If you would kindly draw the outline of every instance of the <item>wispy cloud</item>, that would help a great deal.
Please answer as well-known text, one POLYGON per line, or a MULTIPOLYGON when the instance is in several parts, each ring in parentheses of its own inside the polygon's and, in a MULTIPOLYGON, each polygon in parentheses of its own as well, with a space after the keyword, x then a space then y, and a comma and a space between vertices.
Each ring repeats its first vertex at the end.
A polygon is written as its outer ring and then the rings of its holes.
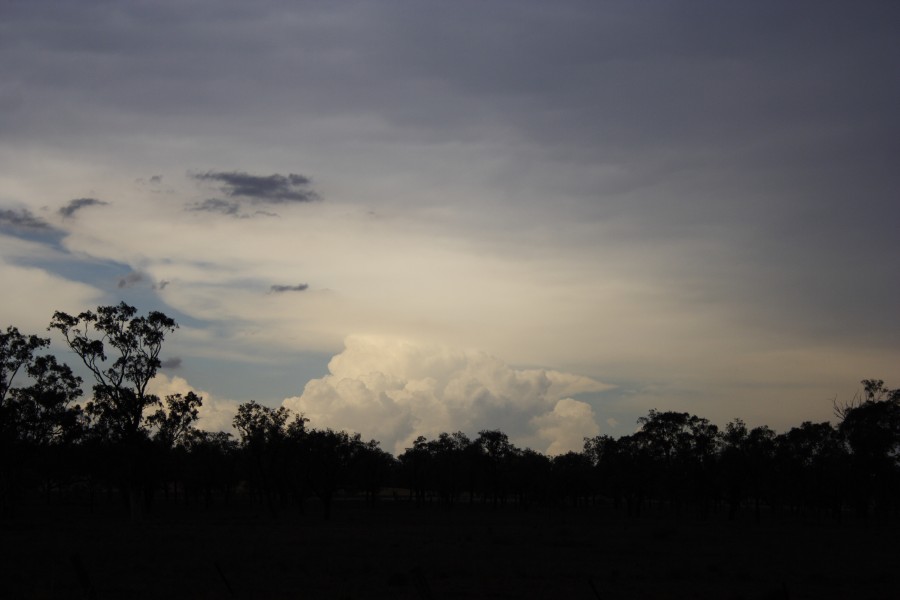
POLYGON ((269 292, 272 293, 297 292, 301 292, 307 290, 309 286, 305 283, 300 284, 291 286, 289 285, 271 285, 269 292))
POLYGON ((74 199, 64 206, 60 208, 58 212, 64 217, 69 218, 73 216, 78 211, 85 207, 102 205, 106 205, 109 203, 93 198, 81 198, 77 199, 74 199))
POLYGON ((266 176, 258 176, 239 171, 223 172, 207 171, 209 172, 192 175, 195 179, 203 181, 214 181, 222 184, 222 191, 229 196, 246 198, 255 203, 270 203, 277 204, 299 202, 309 202, 319 199, 318 194, 310 188, 311 180, 306 176, 292 173, 287 175, 274 174, 266 176))
POLYGON ((47 231, 53 228, 47 222, 34 215, 30 210, 22 208, 23 209, 0 209, 0 227, 6 226, 18 229, 47 231))
POLYGON ((197 212, 210 212, 223 214, 236 217, 240 216, 240 203, 237 201, 214 198, 210 198, 200 202, 192 204, 187 210, 197 212))
POLYGON ((182 359, 179 357, 172 357, 161 361, 160 366, 162 369, 175 370, 182 368, 182 359))
POLYGON ((136 271, 133 271, 120 278, 117 285, 118 289, 128 289, 139 283, 148 281, 148 277, 144 274, 136 271))

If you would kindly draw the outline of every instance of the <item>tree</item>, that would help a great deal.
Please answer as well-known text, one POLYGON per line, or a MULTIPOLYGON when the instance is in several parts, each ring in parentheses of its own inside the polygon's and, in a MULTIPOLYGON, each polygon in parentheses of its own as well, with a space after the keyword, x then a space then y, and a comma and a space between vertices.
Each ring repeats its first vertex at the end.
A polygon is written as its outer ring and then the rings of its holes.
POLYGON ((240 405, 232 423, 241 436, 241 448, 249 469, 250 482, 262 495, 270 511, 276 512, 275 499, 276 490, 283 497, 289 469, 288 448, 294 449, 296 438, 301 437, 307 420, 301 415, 297 415, 292 423, 288 423, 292 412, 284 406, 274 409, 261 405, 253 400, 240 405))
POLYGON ((14 327, 8 327, 4 333, 0 333, 0 502, 5 510, 9 507, 24 472, 40 474, 49 492, 54 475, 66 471, 62 467, 70 461, 71 452, 59 447, 77 439, 82 430, 81 407, 72 404, 81 394, 81 379, 75 376, 67 365, 58 363, 53 355, 36 355, 37 350, 49 346, 50 340, 33 335, 23 335, 14 327), (20 374, 25 374, 30 385, 12 387, 20 374))
POLYGON ((59 311, 55 312, 49 328, 61 332, 70 348, 91 372, 95 380, 93 400, 86 405, 86 411, 94 420, 98 431, 110 440, 127 441, 146 436, 151 423, 144 413, 148 409, 160 404, 158 397, 147 393, 147 387, 161 365, 159 355, 166 336, 178 327, 175 321, 161 312, 151 311, 147 316, 137 316, 137 309, 123 302, 115 306, 99 306, 96 312, 86 311, 74 316, 59 311))
POLYGON ((15 414, 14 420, 17 424, 17 437, 22 441, 43 446, 75 441, 83 432, 81 407, 77 404, 72 404, 82 395, 81 378, 76 376, 67 365, 58 363, 53 355, 34 357, 25 368, 31 382, 30 386, 12 389, 9 400, 11 412, 15 414))
POLYGON ((9 326, 5 333, 0 333, 0 408, 4 404, 11 389, 12 383, 19 372, 33 361, 35 353, 38 349, 48 346, 51 341, 34 335, 27 336, 20 333, 16 327, 9 326))
POLYGON ((159 409, 148 419, 148 423, 156 428, 154 439, 159 442, 167 449, 185 445, 190 437, 193 430, 193 424, 197 421, 199 414, 198 410, 202 403, 202 399, 192 391, 185 395, 177 394, 167 396, 165 400, 166 410, 159 409))
POLYGON ((871 499, 886 505, 896 501, 897 492, 900 488, 900 473, 897 468, 900 457, 900 389, 888 389, 882 380, 867 379, 861 382, 864 386, 864 396, 857 395, 850 403, 834 407, 841 420, 838 429, 852 451, 852 488, 858 513, 865 516, 868 512, 871 499))

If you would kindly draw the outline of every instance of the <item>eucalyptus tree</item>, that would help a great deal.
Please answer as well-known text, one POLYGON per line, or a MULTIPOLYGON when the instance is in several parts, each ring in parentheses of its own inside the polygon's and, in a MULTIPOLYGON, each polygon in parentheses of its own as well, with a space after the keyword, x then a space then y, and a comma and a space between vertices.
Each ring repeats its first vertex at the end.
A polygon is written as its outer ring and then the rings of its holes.
POLYGON ((36 351, 49 345, 50 341, 35 335, 22 335, 16 327, 8 326, 5 332, 0 333, 0 408, 5 403, 12 387, 13 381, 19 373, 33 361, 36 351))
POLYGON ((81 381, 67 365, 58 363, 54 356, 36 354, 41 349, 49 346, 50 340, 33 335, 23 335, 14 327, 9 327, 0 334, 0 495, 3 508, 9 508, 13 497, 21 486, 23 473, 28 472, 39 476, 47 492, 65 471, 62 467, 72 459, 68 445, 77 439, 82 430, 81 408, 75 402, 81 395, 81 381))
POLYGON ((94 454, 91 464, 117 483, 125 495, 131 518, 139 518, 146 502, 152 494, 155 454, 149 440, 154 421, 153 408, 161 404, 158 397, 148 392, 148 387, 161 365, 160 355, 166 336, 179 327, 173 319, 158 310, 139 316, 136 308, 123 302, 114 306, 99 306, 96 311, 85 311, 75 316, 59 311, 55 312, 48 329, 59 331, 72 351, 78 356, 94 378, 93 397, 85 406, 85 411, 91 422, 94 454), (103 446, 114 445, 115 452, 106 452, 103 446))
POLYGON ((850 475, 852 493, 857 512, 863 516, 868 514, 871 502, 883 508, 900 509, 900 452, 900 389, 889 389, 882 380, 868 379, 862 381, 865 395, 858 395, 849 403, 839 406, 835 404, 835 412, 841 419, 838 429, 852 452, 851 460, 852 468, 850 475))
POLYGON ((145 411, 161 404, 159 398, 147 391, 161 364, 159 356, 166 336, 179 327, 173 319, 158 311, 151 311, 145 316, 137 316, 137 309, 123 302, 115 306, 99 306, 96 311, 85 311, 75 316, 59 311, 54 313, 49 329, 60 331, 69 347, 81 360, 95 379, 93 399, 84 407, 98 431, 111 441, 132 441, 147 435, 152 424, 145 411))

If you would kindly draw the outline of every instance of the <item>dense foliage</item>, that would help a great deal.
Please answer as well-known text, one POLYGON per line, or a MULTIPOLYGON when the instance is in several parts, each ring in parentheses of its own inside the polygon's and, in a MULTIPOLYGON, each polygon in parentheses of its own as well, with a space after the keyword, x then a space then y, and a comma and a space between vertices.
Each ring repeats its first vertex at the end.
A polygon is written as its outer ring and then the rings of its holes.
POLYGON ((421 436, 397 458, 356 434, 312 427, 304 416, 250 402, 241 405, 233 422, 237 435, 199 430, 196 423, 202 398, 193 393, 159 398, 146 392, 160 365, 159 354, 165 339, 178 325, 160 312, 140 316, 125 303, 71 316, 57 311, 51 323, 94 377, 93 394, 82 407, 83 381, 53 356, 40 353, 51 341, 8 327, 0 336, 0 510, 11 515, 22 502, 80 502, 93 506, 97 500, 120 497, 135 518, 160 500, 194 508, 248 501, 273 512, 291 508, 302 510, 308 499, 316 497, 327 519, 336 497, 354 497, 374 505, 379 498, 449 507, 462 503, 499 507, 561 506, 609 504, 636 517, 650 509, 702 516, 725 510, 729 516, 780 513, 815 514, 841 519, 846 515, 897 515, 900 501, 900 389, 890 389, 880 380, 863 380, 864 392, 849 403, 834 405, 838 424, 805 422, 780 435, 764 425, 750 429, 738 418, 721 430, 706 419, 688 413, 649 411, 635 433, 617 438, 604 435, 585 439, 583 450, 551 457, 515 446, 501 430, 483 430, 473 439, 463 432, 443 433, 431 441, 421 436))

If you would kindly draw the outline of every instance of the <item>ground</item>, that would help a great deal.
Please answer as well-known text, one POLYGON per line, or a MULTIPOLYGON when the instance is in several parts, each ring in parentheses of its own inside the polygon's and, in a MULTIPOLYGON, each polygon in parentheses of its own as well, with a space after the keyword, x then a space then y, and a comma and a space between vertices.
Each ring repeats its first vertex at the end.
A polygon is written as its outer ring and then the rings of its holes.
POLYGON ((89 513, 83 505, 22 510, 16 518, 1 519, 3 573, 0 598, 435 598, 574 598, 613 600, 621 598, 724 598, 741 599, 900 598, 898 523, 833 522, 826 518, 754 521, 748 516, 733 522, 718 514, 706 520, 657 514, 632 520, 608 507, 573 509, 492 510, 488 507, 422 508, 388 500, 373 508, 351 501, 337 502, 332 519, 326 522, 312 503, 304 514, 286 509, 275 515, 254 507, 204 510, 160 506, 137 522, 115 507, 89 513))

